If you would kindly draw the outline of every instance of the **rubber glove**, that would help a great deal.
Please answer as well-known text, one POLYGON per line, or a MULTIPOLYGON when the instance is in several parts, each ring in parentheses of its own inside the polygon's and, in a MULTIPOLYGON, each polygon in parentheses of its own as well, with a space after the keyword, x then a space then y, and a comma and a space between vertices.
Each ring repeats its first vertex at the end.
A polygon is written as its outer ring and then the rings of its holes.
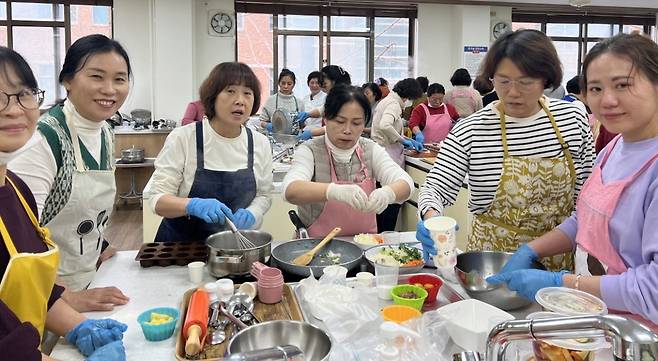
POLYGON ((308 130, 305 130, 297 136, 298 141, 304 141, 308 140, 312 138, 312 133, 310 129, 306 129, 308 130))
POLYGON ((415 141, 414 140, 405 138, 401 143, 406 148, 415 150, 419 152, 424 150, 424 146, 420 143, 415 141))
POLYGON ((251 229, 255 223, 255 218, 253 214, 248 210, 241 208, 234 213, 233 218, 233 222, 235 226, 239 229, 251 229))
POLYGON ((419 132, 415 134, 415 139, 418 143, 423 144, 424 144, 424 134, 421 132, 419 132))
POLYGON ((232 219, 233 215, 231 209, 221 202, 215 199, 191 198, 187 205, 186 210, 187 214, 202 219, 207 223, 218 223, 222 226, 225 222, 225 217, 227 216, 232 219))
POLYGON ((434 242, 431 238, 430 231, 424 226, 424 220, 419 220, 417 223, 416 235, 416 239, 421 242, 423 249, 423 258, 426 263, 430 261, 431 257, 437 254, 437 251, 435 247, 434 242))
POLYGON ((515 291, 524 297, 534 301, 536 293, 542 288, 551 287, 559 287, 563 286, 563 282, 562 277, 567 271, 552 272, 534 269, 521 269, 510 272, 500 273, 489 277, 485 280, 491 284, 495 285, 503 283, 507 283, 508 289, 515 291))
POLYGON ((512 256, 506 263, 499 273, 506 273, 518 270, 531 268, 532 263, 539 260, 539 256, 531 247, 524 243, 512 256))
POLYGON ((305 120, 309 118, 309 114, 308 112, 300 111, 302 112, 298 112, 297 115, 296 120, 297 120, 300 127, 301 128, 305 127, 304 126, 305 120))
POLYGON ((101 347, 112 342, 122 340, 123 334, 127 329, 127 325, 111 319, 86 319, 71 330, 65 336, 66 341, 75 345, 84 356, 88 356, 101 347))
POLYGON ((270 122, 266 124, 265 127, 266 130, 271 133, 273 132, 273 124, 270 122))
POLYGON ((327 200, 332 200, 342 202, 348 204, 352 207, 362 212, 367 212, 368 195, 359 186, 352 184, 340 184, 330 183, 327 188, 326 195, 327 200))
POLYGON ((367 209, 369 213, 373 212, 379 214, 383 212, 387 208, 389 204, 394 203, 396 198, 396 194, 390 186, 384 186, 375 190, 370 194, 368 198, 367 209))
POLYGON ((122 341, 114 341, 99 348, 85 360, 88 361, 126 361, 125 349, 122 341))

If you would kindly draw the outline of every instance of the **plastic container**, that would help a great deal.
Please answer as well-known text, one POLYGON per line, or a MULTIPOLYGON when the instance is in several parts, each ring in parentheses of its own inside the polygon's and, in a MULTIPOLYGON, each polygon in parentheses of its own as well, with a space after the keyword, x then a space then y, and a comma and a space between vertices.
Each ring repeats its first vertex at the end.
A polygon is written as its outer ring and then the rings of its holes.
POLYGON ((393 299, 394 304, 403 305, 411 307, 420 311, 428 295, 428 293, 424 288, 412 285, 399 285, 395 286, 391 289, 391 295, 393 299), (400 297, 404 293, 408 293, 411 292, 417 296, 414 298, 410 298, 400 297))
POLYGON ((409 278, 408 284, 419 286, 422 287, 427 291, 428 295, 425 301, 425 304, 432 304, 436 301, 439 290, 443 283, 438 277, 427 275, 417 275, 409 278))
POLYGON ((582 291, 572 289, 563 287, 547 287, 539 290, 535 297, 536 301, 542 306, 545 311, 551 311, 571 316, 580 315, 600 315, 607 314, 608 310, 606 305, 602 300, 597 297, 582 291))
POLYGON ((467 299, 440 307, 436 312, 448 322, 447 332, 456 344, 466 350, 476 351, 484 354, 486 347, 487 336, 492 328, 501 322, 515 319, 512 315, 491 305, 475 299, 467 299))
POLYGON ((383 308, 382 307, 381 314, 385 321, 392 321, 398 323, 402 323, 414 318, 420 317, 423 314, 418 310, 408 306, 398 305, 390 305, 383 308))
MULTIPOLYGON (((603 338, 586 338, 582 339, 563 339, 553 340, 533 341, 532 345, 534 354, 537 361, 572 361, 567 359, 569 357, 574 361, 590 361, 594 359, 595 351, 597 350, 609 348, 610 344, 603 338)), ((553 312, 534 312, 525 317, 528 319, 536 319, 556 317, 564 317, 567 315, 553 312)))
POLYGON ((153 308, 146 311, 139 315, 137 320, 141 327, 145 338, 149 341, 161 341, 171 337, 176 327, 179 316, 179 312, 177 309, 168 307, 159 307, 157 308, 153 308), (145 323, 150 321, 152 313, 164 314, 173 317, 171 321, 158 325, 149 325, 145 323))

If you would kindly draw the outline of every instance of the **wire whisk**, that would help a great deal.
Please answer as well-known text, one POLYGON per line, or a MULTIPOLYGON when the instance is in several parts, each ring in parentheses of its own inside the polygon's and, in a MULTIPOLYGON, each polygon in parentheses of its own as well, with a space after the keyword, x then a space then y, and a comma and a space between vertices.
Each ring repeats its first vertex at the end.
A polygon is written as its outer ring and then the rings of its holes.
POLYGON ((258 247, 251 241, 249 239, 239 232, 237 228, 231 220, 230 220, 227 216, 226 221, 234 236, 237 241, 238 245, 240 249, 250 249, 258 247))

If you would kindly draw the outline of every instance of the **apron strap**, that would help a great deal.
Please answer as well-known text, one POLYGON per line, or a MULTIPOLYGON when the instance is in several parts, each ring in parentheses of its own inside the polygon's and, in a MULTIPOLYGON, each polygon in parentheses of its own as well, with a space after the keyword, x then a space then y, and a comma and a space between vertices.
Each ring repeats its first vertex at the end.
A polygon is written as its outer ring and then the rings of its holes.
POLYGON ((549 110, 543 98, 540 98, 539 102, 541 106, 548 116, 554 130, 562 148, 564 154, 568 161, 571 174, 572 174, 571 183, 572 189, 575 185, 576 177, 574 164, 572 156, 566 143, 563 138, 552 113, 549 110))
POLYGON ((196 122, 195 128, 196 134, 196 154, 197 166, 197 170, 204 169, 204 158, 203 135, 203 121, 199 121, 201 122, 196 122))
POLYGON ((363 148, 358 144, 356 150, 357 158, 358 158, 360 162, 360 166, 359 173, 362 173, 364 177, 361 181, 365 180, 366 179, 370 177, 369 172, 366 166, 366 162, 364 160, 364 152, 363 148))
MULTIPOLYGON (((359 144, 357 144, 356 153, 358 158, 360 162, 360 168, 358 172, 364 174, 364 179, 368 178, 369 176, 366 165, 362 157, 363 153, 363 150, 359 144)), ((330 164, 330 168, 331 178, 332 182, 338 182, 337 177, 334 166, 333 157, 328 147, 325 142, 325 148, 327 151, 330 164)), ((363 180, 358 180, 358 173, 353 181, 357 181, 361 182, 363 180)))
POLYGON ((618 135, 614 137, 612 141, 610 141, 610 146, 609 146, 607 151, 604 155, 603 159, 601 160, 600 167, 603 168, 612 152, 618 141, 622 136, 623 135, 619 134, 618 135))
POLYGON ((506 132, 506 120, 504 102, 501 100, 498 105, 500 114, 501 131, 501 135, 504 157, 504 158, 508 158, 509 157, 507 141, 506 132))
POLYGON ((249 128, 245 127, 243 128, 246 130, 248 143, 248 168, 250 171, 253 167, 254 161, 254 159, 253 136, 251 131, 249 128))
MULTIPOLYGON (((40 237, 48 246, 53 247, 55 246, 50 237, 48 229, 40 226, 38 220, 20 191, 13 181, 6 175, 6 179, 13 188, 30 220, 40 237)), ((10 256, 17 253, 16 249, 11 238, 1 217, 0 218, 0 232, 2 235, 9 252, 10 256)))

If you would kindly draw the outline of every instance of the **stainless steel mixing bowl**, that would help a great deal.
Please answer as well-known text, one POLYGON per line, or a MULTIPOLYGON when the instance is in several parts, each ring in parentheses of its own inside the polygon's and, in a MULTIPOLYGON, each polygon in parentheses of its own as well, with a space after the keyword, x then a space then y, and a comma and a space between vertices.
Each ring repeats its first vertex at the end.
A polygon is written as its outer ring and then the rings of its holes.
MULTIPOLYGON (((485 281, 486 278, 499 272, 513 253, 505 252, 483 251, 461 253, 457 257, 457 263, 455 267, 455 272, 459 281, 469 296, 504 310, 511 310, 531 304, 532 301, 519 295, 514 291, 509 290, 506 285, 491 285, 485 281)), ((531 268, 546 270, 540 262, 535 262, 531 268)))
POLYGON ((284 345, 291 345, 299 347, 304 352, 304 360, 311 361, 322 361, 329 360, 329 354, 332 347, 332 341, 326 332, 315 326, 305 322, 284 320, 278 320, 260 323, 245 329, 241 331, 232 338, 228 347, 228 354, 248 351, 284 345))

